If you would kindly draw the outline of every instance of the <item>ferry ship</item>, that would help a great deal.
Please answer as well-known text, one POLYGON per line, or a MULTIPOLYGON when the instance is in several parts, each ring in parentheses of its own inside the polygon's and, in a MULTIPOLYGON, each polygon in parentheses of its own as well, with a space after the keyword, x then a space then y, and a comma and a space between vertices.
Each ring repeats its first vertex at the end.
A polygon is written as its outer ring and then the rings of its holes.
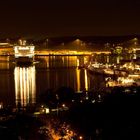
POLYGON ((15 60, 16 64, 32 64, 34 61, 34 54, 35 46, 33 45, 26 45, 26 40, 20 40, 19 43, 19 45, 15 45, 14 48, 14 52, 15 60))

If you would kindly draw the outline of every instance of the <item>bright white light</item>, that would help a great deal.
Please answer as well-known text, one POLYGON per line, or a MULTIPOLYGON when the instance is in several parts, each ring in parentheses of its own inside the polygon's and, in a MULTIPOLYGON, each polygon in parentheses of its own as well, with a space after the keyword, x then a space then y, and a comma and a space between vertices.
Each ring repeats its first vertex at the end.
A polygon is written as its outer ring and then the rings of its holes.
POLYGON ((16 104, 17 106, 19 102, 23 107, 27 105, 29 103, 35 103, 36 93, 35 74, 35 66, 31 66, 33 67, 26 67, 28 68, 22 67, 24 68, 20 67, 15 67, 14 73, 15 79, 15 92, 16 104))
POLYGON ((79 136, 79 139, 82 140, 84 138, 81 136, 79 136))
POLYGON ((50 113, 50 112, 49 108, 45 108, 45 112, 46 114, 50 113))
POLYGON ((32 58, 34 56, 34 52, 35 46, 31 45, 29 46, 15 46, 14 48, 15 56, 16 58, 20 57, 24 57, 24 56, 32 58))

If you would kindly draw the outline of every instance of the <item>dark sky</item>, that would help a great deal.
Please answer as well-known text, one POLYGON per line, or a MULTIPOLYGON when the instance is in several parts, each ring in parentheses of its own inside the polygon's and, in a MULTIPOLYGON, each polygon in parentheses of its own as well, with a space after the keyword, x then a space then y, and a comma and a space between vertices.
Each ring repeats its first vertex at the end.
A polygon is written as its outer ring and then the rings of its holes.
POLYGON ((82 35, 82 36, 89 35, 103 36, 106 35, 115 35, 140 34, 140 4, 139 0, 0 0, 0 37, 4 37, 25 36, 30 37, 57 36, 61 36, 82 35))

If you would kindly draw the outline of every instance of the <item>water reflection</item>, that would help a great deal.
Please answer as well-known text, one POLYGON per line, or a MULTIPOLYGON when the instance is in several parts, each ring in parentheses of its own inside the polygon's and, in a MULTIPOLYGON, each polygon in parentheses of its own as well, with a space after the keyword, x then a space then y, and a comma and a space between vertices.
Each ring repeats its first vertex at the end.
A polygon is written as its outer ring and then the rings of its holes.
POLYGON ((16 106, 20 104, 23 107, 27 106, 27 104, 31 104, 36 102, 36 81, 35 70, 35 66, 23 67, 16 66, 14 70, 15 86, 15 98, 16 106))
POLYGON ((78 57, 80 56, 57 56, 53 55, 55 56, 36 56, 36 60, 39 61, 38 66, 37 64, 37 68, 59 68, 64 67, 62 68, 76 67, 84 63, 84 56, 78 57))
MULTIPOLYGON (((88 72, 87 70, 83 69, 78 69, 78 66, 82 65, 87 62, 91 59, 89 56, 36 56, 36 60, 39 62, 35 64, 35 66, 26 67, 22 67, 16 66, 16 68, 14 63, 12 63, 12 58, 6 57, 0 57, 0 85, 1 89, 0 94, 0 102, 3 102, 3 106, 7 105, 11 105, 13 106, 18 105, 18 102, 20 102, 22 106, 26 106, 28 103, 32 103, 37 102, 37 98, 48 89, 58 89, 63 86, 72 88, 76 91, 88 90, 91 91, 97 91, 106 86, 106 84, 102 75, 94 75, 88 72)), ((102 57, 110 63, 115 63, 117 58, 115 56, 111 57, 112 56, 108 56, 106 57, 102 57)), ((97 57, 96 58, 98 61, 97 57)))
POLYGON ((76 69, 76 78, 77 84, 76 91, 85 90, 87 91, 89 88, 88 81, 87 70, 85 69, 80 69, 82 70, 76 69))
POLYGON ((77 86, 77 91, 80 91, 81 87, 80 89, 81 86, 80 79, 80 70, 78 69, 76 69, 76 74, 77 86))
POLYGON ((48 89, 57 89, 63 86, 70 87, 74 89, 75 91, 88 90, 89 86, 88 82, 89 82, 87 74, 87 71, 83 69, 79 69, 78 67, 82 65, 86 62, 88 61, 88 57, 82 56, 45 56, 36 58, 40 62, 36 64, 36 69, 37 73, 36 78, 37 76, 37 86, 38 94, 40 94, 48 89))
POLYGON ((0 56, 0 69, 9 69, 10 65, 9 67, 9 63, 6 63, 9 62, 10 59, 8 58, 10 57, 0 56))
POLYGON ((88 79, 87 74, 87 70, 85 68, 84 72, 85 76, 84 74, 85 78, 85 90, 87 91, 89 89, 88 84, 88 79))

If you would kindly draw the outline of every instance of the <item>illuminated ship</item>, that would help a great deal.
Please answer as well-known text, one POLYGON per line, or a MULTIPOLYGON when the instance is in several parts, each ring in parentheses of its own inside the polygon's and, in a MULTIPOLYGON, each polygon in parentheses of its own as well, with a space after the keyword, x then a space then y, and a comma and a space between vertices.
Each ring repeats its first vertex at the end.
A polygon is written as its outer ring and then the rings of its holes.
POLYGON ((14 47, 14 51, 15 59, 16 64, 32 64, 34 61, 34 52, 35 46, 33 45, 26 45, 26 40, 19 40, 19 45, 15 45, 14 47))
POLYGON ((127 76, 128 75, 128 71, 121 69, 112 68, 111 66, 106 65, 98 63, 92 63, 94 64, 90 64, 87 68, 87 69, 90 73, 99 74, 107 76, 127 76))
POLYGON ((114 70, 110 68, 109 68, 105 65, 97 63, 92 63, 94 64, 90 64, 87 68, 87 70, 91 72, 92 73, 106 75, 114 75, 114 70))

